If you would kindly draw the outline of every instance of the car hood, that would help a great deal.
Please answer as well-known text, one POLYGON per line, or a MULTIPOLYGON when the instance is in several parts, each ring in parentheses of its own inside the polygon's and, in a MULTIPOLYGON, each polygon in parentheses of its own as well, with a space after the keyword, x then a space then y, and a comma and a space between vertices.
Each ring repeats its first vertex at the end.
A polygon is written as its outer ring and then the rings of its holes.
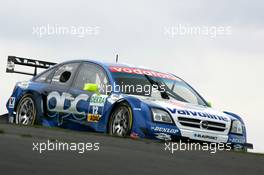
POLYGON ((136 97, 141 100, 143 102, 151 107, 161 108, 164 109, 171 114, 175 123, 179 123, 178 122, 179 117, 183 117, 187 118, 196 119, 203 121, 204 120, 213 122, 224 123, 229 128, 231 124, 231 121, 236 118, 210 107, 192 104, 179 101, 172 99, 168 100, 158 99, 140 96, 136 97))

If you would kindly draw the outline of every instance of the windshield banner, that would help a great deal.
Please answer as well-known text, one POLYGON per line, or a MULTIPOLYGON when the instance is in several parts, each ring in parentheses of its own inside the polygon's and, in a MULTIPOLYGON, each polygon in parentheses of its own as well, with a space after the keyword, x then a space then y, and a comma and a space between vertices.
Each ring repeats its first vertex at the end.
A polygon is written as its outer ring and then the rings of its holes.
POLYGON ((150 70, 141 69, 137 68, 123 67, 114 66, 110 66, 109 68, 111 72, 119 72, 124 73, 135 74, 146 75, 155 77, 160 78, 164 78, 173 80, 177 80, 179 79, 174 76, 166 73, 162 73, 150 70))

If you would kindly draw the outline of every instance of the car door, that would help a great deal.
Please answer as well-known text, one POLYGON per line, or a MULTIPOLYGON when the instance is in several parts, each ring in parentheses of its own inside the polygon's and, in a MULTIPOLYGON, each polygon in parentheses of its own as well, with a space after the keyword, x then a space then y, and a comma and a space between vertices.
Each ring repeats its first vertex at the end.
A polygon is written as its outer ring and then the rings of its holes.
POLYGON ((80 64, 80 63, 76 62, 72 62, 70 63, 66 63, 59 66, 55 69, 53 73, 48 79, 49 82, 50 80, 50 85, 46 88, 44 93, 47 97, 46 103, 47 113, 49 119, 53 119, 57 126, 58 125, 62 125, 65 120, 69 117, 69 115, 73 109, 72 108, 71 104, 73 103, 74 99, 72 95, 68 93, 69 88, 73 81, 76 73, 76 69, 77 71, 80 64))
POLYGON ((80 67, 73 83, 69 90, 69 93, 74 96, 76 100, 74 104, 76 110, 72 121, 85 124, 96 125, 100 121, 102 117, 104 112, 104 108, 107 97, 108 97, 106 89, 109 85, 109 79, 104 69, 100 66, 94 63, 88 62, 84 62, 80 67), (99 88, 99 93, 92 92, 83 90, 86 84, 96 84, 99 88))

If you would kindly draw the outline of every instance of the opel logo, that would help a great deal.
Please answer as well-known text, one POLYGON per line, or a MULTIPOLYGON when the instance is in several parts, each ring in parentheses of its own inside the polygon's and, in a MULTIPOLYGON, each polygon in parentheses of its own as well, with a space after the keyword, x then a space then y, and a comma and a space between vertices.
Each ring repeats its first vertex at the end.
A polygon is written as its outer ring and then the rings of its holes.
POLYGON ((208 129, 209 125, 208 121, 201 121, 200 123, 200 127, 203 129, 208 129))

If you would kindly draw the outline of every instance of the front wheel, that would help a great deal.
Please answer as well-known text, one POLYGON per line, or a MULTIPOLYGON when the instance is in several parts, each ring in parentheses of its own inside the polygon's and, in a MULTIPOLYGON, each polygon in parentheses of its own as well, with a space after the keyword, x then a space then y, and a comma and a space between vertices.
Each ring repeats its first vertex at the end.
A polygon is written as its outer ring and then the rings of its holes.
POLYGON ((16 124, 24 125, 29 126, 34 125, 34 124, 36 120, 36 116, 37 112, 36 108, 36 104, 32 96, 33 95, 28 94, 24 96, 23 96, 19 103, 17 107, 16 116, 15 120, 16 124))
POLYGON ((132 126, 132 111, 130 106, 124 103, 122 103, 115 108, 110 118, 109 127, 109 134, 115 136, 124 137, 129 136, 132 126))

